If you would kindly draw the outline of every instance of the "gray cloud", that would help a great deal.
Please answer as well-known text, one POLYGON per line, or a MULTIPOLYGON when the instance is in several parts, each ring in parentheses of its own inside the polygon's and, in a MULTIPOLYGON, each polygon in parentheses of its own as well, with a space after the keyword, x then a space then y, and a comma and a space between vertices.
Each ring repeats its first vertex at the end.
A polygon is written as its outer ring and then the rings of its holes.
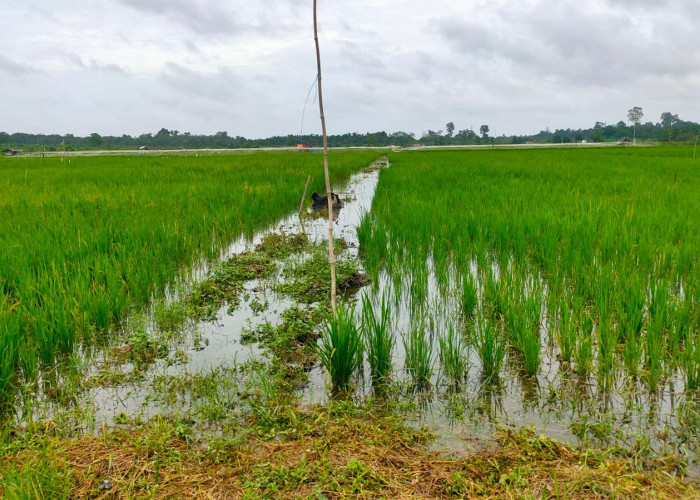
POLYGON ((40 73, 41 71, 27 64, 10 59, 4 55, 0 54, 0 73, 4 73, 13 76, 18 76, 29 75, 35 73, 40 73))
POLYGON ((204 34, 221 33, 233 34, 243 30, 231 14, 220 7, 220 2, 213 1, 197 2, 189 0, 149 0, 145 2, 141 0, 117 0, 121 3, 140 11, 169 18, 180 24, 187 26, 195 32, 204 34))
POLYGON ((494 12, 488 21, 481 19, 467 21, 453 18, 444 18, 434 21, 437 32, 463 56, 478 64, 486 58, 503 61, 512 67, 515 75, 524 78, 529 74, 543 78, 552 78, 568 85, 609 87, 648 77, 661 77, 673 73, 678 79, 697 74, 700 60, 696 51, 681 50, 682 45, 699 41, 692 25, 683 19, 682 13, 676 12, 664 17, 654 16, 646 11, 642 17, 632 17, 626 9, 593 10, 581 8, 580 2, 565 1, 558 3, 556 9, 543 9, 541 5, 522 4, 516 7, 494 12))
MULTIPOLYGON (((440 130, 448 120, 461 129, 486 123, 498 134, 526 133, 543 128, 590 126, 596 121, 618 122, 632 105, 641 105, 654 121, 663 110, 678 113, 684 119, 700 120, 700 35, 693 24, 700 18, 700 2, 693 0, 560 0, 554 4, 540 0, 432 0, 357 0, 353 2, 318 2, 326 115, 332 132, 440 130)), ((103 134, 140 133, 165 128, 204 134, 226 129, 230 133, 254 137, 298 132, 306 94, 316 72, 310 5, 293 0, 227 0, 66 0, 59 5, 53 0, 8 3, 0 20, 0 75, 0 90, 5 99, 0 129, 103 134)), ((319 130, 317 114, 307 108, 304 132, 319 130)))
POLYGON ((103 63, 94 59, 85 60, 75 53, 71 53, 66 58, 73 64, 81 68, 96 71, 101 71, 124 74, 129 72, 123 67, 114 63, 103 63))

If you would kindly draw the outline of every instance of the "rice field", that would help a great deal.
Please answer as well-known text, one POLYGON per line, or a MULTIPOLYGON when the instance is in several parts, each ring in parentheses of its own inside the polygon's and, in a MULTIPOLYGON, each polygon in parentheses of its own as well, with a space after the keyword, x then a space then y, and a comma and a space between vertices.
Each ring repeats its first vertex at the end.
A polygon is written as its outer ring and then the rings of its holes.
POLYGON ((320 155, 266 154, 154 157, 18 159, 0 162, 0 202, 12 217, 0 220, 4 252, 0 257, 3 398, 7 419, 0 422, 0 494, 28 491, 98 495, 111 488, 115 496, 221 493, 223 483, 234 496, 309 496, 312 490, 340 496, 380 496, 559 495, 575 497, 653 494, 662 498, 692 496, 697 488, 682 478, 700 476, 697 459, 700 448, 700 344, 698 340, 698 222, 700 175, 687 147, 546 150, 408 151, 392 154, 388 168, 375 152, 332 153, 331 170, 344 206, 333 214, 341 302, 333 316, 329 301, 326 212, 297 209, 307 174, 313 174, 309 192, 323 190, 320 155), (65 371, 73 375, 54 382, 49 379, 65 371))
POLYGON ((439 151, 404 152, 390 156, 391 167, 382 171, 372 207, 359 226, 360 255, 372 281, 372 303, 391 296, 389 315, 397 319, 388 330, 399 338, 393 353, 394 381, 419 388, 438 413, 438 425, 454 426, 456 417, 461 433, 479 433, 499 425, 534 425, 564 439, 602 438, 604 442, 622 444, 639 439, 661 445, 673 441, 669 449, 697 448, 700 343, 698 339, 700 268, 700 165, 692 159, 692 147, 663 147, 603 150, 439 151))
MULTIPOLYGON (((178 280, 188 281, 200 262, 216 259, 234 237, 250 234, 298 207, 308 174, 312 176, 309 192, 325 187, 320 156, 289 153, 258 153, 226 155, 197 155, 47 158, 0 158, 0 344, 0 406, 10 403, 18 387, 39 380, 42 372, 57 365, 69 365, 78 347, 83 354, 95 346, 106 345, 128 315, 139 312, 178 280)), ((341 181, 376 158, 375 152, 338 153, 331 158, 332 182, 341 181)))
POLYGON ((680 380, 682 390, 697 390, 698 287, 700 283, 700 167, 685 148, 611 150, 420 152, 393 155, 391 168, 382 172, 371 213, 367 214, 358 230, 363 261, 378 284, 384 279, 395 285, 395 294, 403 294, 417 319, 432 311, 429 297, 439 298, 438 308, 450 307, 445 335, 458 326, 476 348, 485 376, 497 375, 493 369, 505 355, 526 375, 537 378, 546 355, 557 361, 562 371, 570 370, 597 381, 604 389, 629 379, 639 379, 652 393, 680 380), (498 349, 501 339, 506 343, 505 352, 498 349))

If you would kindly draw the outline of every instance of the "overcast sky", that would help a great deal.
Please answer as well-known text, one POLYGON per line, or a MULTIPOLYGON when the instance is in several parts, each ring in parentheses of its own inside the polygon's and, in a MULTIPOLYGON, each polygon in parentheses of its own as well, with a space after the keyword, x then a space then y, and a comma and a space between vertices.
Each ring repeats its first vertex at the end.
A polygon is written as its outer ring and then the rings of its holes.
MULTIPOLYGON (((686 120, 700 121, 700 0, 318 0, 325 108, 329 133, 388 131, 421 132, 443 130, 450 120, 458 130, 489 124, 492 135, 533 133, 543 129, 591 127, 597 121, 617 123, 633 105, 644 108, 644 121, 658 122, 660 113, 668 110, 686 120)), ((0 0, 0 131, 86 135, 95 132, 104 135, 155 133, 162 128, 203 135, 222 131, 251 138, 320 132, 317 102, 310 97, 302 123, 304 104, 316 74, 311 0, 0 0)))

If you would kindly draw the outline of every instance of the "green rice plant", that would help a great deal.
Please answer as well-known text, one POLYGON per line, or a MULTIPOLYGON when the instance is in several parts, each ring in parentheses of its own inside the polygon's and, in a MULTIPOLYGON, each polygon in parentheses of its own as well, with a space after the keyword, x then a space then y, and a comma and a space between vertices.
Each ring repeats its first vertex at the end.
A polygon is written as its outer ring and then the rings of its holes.
POLYGON ((589 311, 585 309, 582 303, 578 302, 574 309, 576 315, 577 327, 578 331, 577 335, 575 351, 573 353, 576 371, 580 376, 586 376, 590 373, 593 363, 593 320, 589 311))
POLYGON ((610 390, 614 379, 614 358, 618 341, 617 332, 615 327, 609 317, 605 316, 604 309, 598 319, 597 330, 598 364, 598 381, 600 386, 605 390, 610 390))
POLYGON ((700 390, 700 342, 697 337, 694 339, 688 338, 685 343, 682 358, 682 370, 685 376, 685 391, 696 391, 700 390))
POLYGON ((390 306, 386 295, 382 296, 379 315, 376 314, 369 297, 365 293, 362 297, 362 328, 368 362, 370 366, 370 374, 373 385, 378 388, 389 379, 392 369, 392 355, 395 339, 390 327, 390 306))
POLYGON ((644 354, 645 364, 643 379, 651 392, 656 392, 663 373, 662 361, 664 357, 664 316, 657 311, 657 315, 650 318, 647 324, 645 340, 645 350, 644 354))
POLYGON ((623 364, 627 373, 632 377, 635 378, 639 375, 639 371, 644 351, 644 346, 642 337, 635 327, 626 330, 625 339, 622 349, 623 364))
POLYGON ((433 355, 433 343, 431 338, 425 334, 422 324, 410 328, 407 335, 403 339, 403 343, 405 354, 405 370, 409 375, 414 386, 420 388, 429 387, 432 374, 433 355))
POLYGON ((477 352, 481 361, 482 367, 481 377, 484 381, 489 382, 496 381, 499 377, 501 366, 505 357, 506 349, 505 340, 504 336, 500 333, 496 322, 480 315, 478 320, 478 324, 474 324, 474 340, 477 352))
POLYGON ((4 408, 12 400, 13 392, 13 388, 16 383, 17 370, 16 372, 17 359, 20 355, 21 324, 18 317, 12 314, 9 304, 4 301, 0 301, 0 338, 4 343, 0 348, 0 409, 4 408))
POLYGON ((463 313, 469 321, 473 320, 476 307, 478 303, 478 297, 476 284, 474 278, 468 271, 462 278, 461 297, 460 295, 462 311, 463 313))
POLYGON ((336 317, 327 316, 325 322, 323 330, 316 348, 316 352, 322 365, 329 374, 334 392, 342 392, 350 389, 352 377, 361 366, 363 357, 362 337, 356 325, 353 311, 341 303, 337 308, 336 317))
POLYGON ((456 387, 464 380, 467 374, 468 367, 466 351, 466 346, 462 337, 450 323, 447 335, 438 339, 439 345, 439 354, 443 372, 452 385, 456 387))
POLYGON ((669 312, 670 317, 667 336, 666 349, 668 354, 667 359, 671 368, 678 368, 682 358, 684 341, 692 334, 693 328, 693 302, 688 296, 686 299, 676 304, 669 312))
POLYGON ((557 324, 554 337, 559 347, 559 360, 567 364, 571 363, 576 343, 577 330, 571 306, 565 298, 559 311, 557 324))
POLYGON ((521 355, 523 371, 530 376, 536 376, 542 360, 541 355, 541 335, 540 330, 541 306, 541 289, 535 288, 527 295, 522 287, 519 291, 515 291, 509 302, 509 306, 505 313, 506 332, 513 348, 521 355))
POLYGON ((643 287, 638 283, 633 281, 622 287, 621 291, 617 298, 617 303, 618 319, 621 326, 620 333, 620 341, 625 343, 630 339, 639 340, 643 324, 645 299, 644 301, 643 287))
POLYGON ((486 310, 490 318, 495 319, 499 319, 504 315, 508 301, 507 294, 507 288, 503 280, 496 278, 492 272, 486 272, 481 281, 484 283, 484 302, 486 306, 486 310))
POLYGON ((649 304, 649 318, 646 326, 644 362, 644 369, 643 379, 651 392, 656 392, 658 385, 663 374, 663 367, 662 362, 664 358, 665 352, 666 329, 669 311, 669 305, 670 297, 668 288, 663 281, 659 281, 651 286, 651 294, 649 304))

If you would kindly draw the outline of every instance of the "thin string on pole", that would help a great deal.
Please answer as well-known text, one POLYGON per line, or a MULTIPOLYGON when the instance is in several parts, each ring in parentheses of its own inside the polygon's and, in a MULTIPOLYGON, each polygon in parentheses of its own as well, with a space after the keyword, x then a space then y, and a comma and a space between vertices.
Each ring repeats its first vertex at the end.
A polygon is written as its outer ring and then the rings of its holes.
MULTIPOLYGON (((313 81, 308 91, 302 112, 301 119, 300 132, 299 136, 301 137, 303 134, 303 128, 305 112, 308 102, 312 92, 315 88, 318 80, 318 76, 316 76, 313 81)), ((316 104, 317 94, 318 93, 314 93, 314 99, 312 104, 316 104)))

